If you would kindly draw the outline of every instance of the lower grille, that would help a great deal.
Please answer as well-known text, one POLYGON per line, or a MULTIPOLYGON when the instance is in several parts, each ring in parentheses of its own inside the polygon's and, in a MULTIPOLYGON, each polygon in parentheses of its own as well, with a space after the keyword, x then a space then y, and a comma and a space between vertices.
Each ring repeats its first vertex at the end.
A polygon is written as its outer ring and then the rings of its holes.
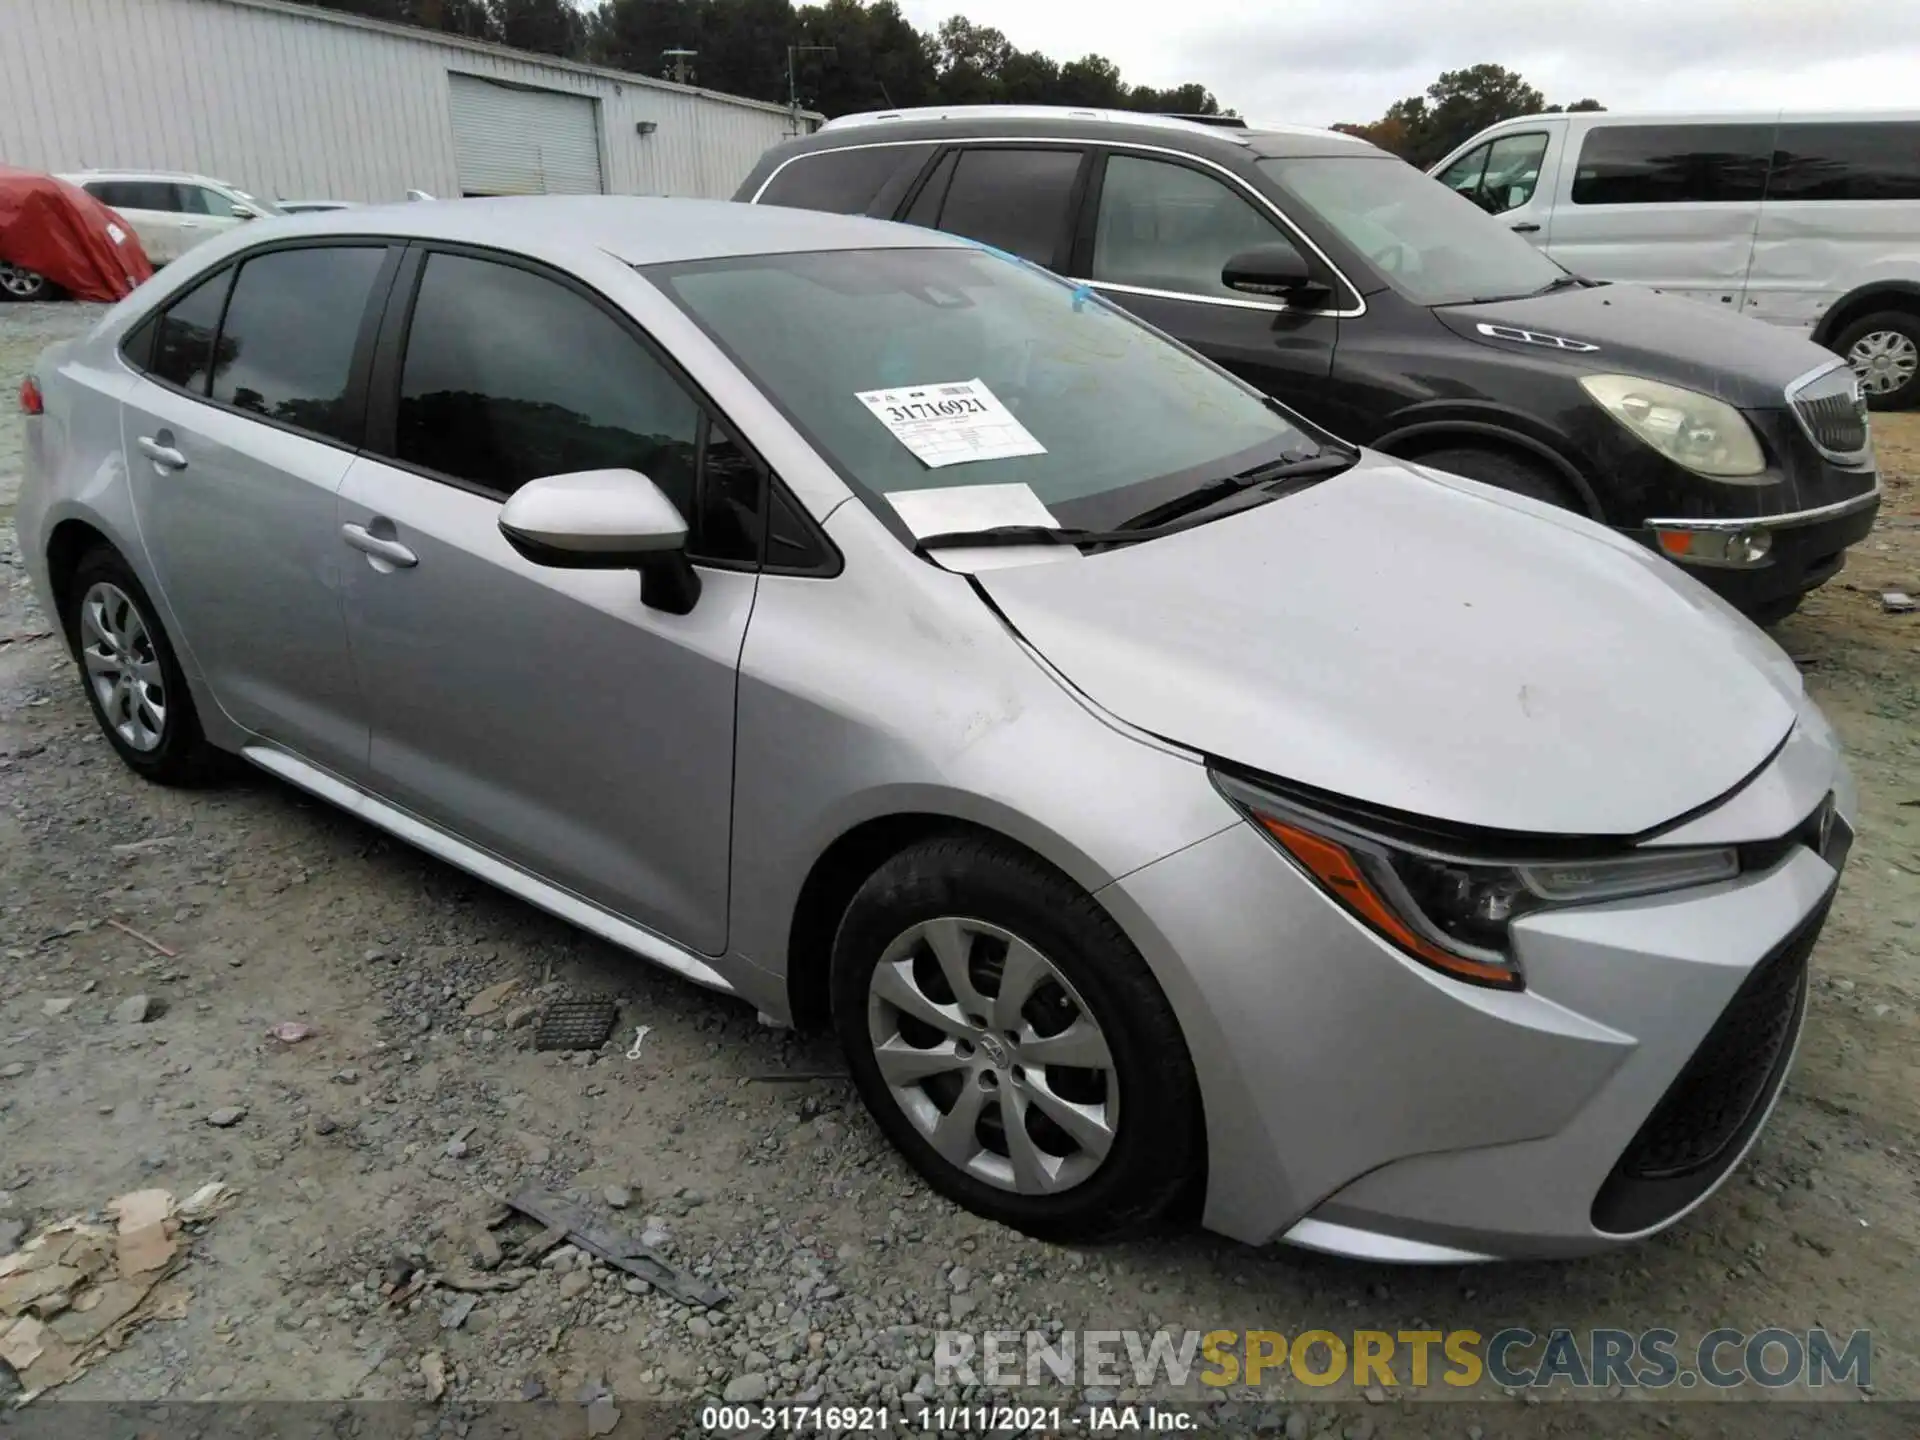
POLYGON ((1801 926, 1757 965, 1619 1159, 1595 1201, 1592 1218, 1597 1228, 1610 1233, 1632 1233, 1658 1223, 1694 1202, 1726 1172, 1753 1133, 1784 1076, 1804 1012, 1809 957, 1826 916, 1825 901, 1801 926))
POLYGON ((1800 423, 1817 448, 1829 458, 1848 464, 1861 462, 1869 452, 1869 418, 1858 380, 1850 369, 1842 365, 1827 370, 1805 381, 1789 392, 1788 399, 1800 423))

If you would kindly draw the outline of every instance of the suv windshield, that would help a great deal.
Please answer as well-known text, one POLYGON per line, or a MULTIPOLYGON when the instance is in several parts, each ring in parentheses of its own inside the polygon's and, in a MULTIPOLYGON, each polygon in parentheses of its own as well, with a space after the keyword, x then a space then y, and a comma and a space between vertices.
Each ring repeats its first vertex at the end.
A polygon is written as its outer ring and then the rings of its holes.
POLYGON ((1261 158, 1259 166, 1354 249, 1367 256, 1389 284, 1419 304, 1438 305, 1530 295, 1544 290, 1567 272, 1476 205, 1411 166, 1390 157, 1261 158))
POLYGON ((1320 445, 1261 396, 1087 292, 1019 262, 978 249, 942 248, 797 253, 652 266, 644 272, 714 338, 898 534, 904 528, 885 497, 902 491, 1021 484, 1064 526, 1111 527, 1197 488, 1272 461, 1315 455, 1320 445), (915 422, 956 415, 971 436, 915 430, 915 422), (991 451, 986 457, 939 464, 966 443, 991 451))

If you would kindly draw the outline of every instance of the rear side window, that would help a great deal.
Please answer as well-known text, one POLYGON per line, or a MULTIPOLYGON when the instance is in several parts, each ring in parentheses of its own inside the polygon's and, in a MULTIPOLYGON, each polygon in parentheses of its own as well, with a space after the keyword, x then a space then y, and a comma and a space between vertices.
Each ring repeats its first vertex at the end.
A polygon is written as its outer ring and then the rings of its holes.
POLYGON ((90 195, 114 209, 133 209, 172 213, 181 208, 176 196, 176 186, 163 181, 100 181, 89 183, 84 187, 90 195))
POLYGON ((935 147, 928 145, 887 145, 807 153, 787 163, 770 181, 756 202, 844 214, 884 214, 890 216, 900 196, 935 147), (882 190, 894 192, 893 203, 883 203, 882 190))
POLYGON ((220 334, 212 391, 213 400, 334 439, 357 443, 362 418, 349 403, 349 383, 356 343, 372 288, 386 255, 384 246, 302 248, 270 252, 243 262, 220 334))
POLYGON ((1066 239, 1075 183, 1083 158, 1078 150, 986 147, 964 151, 957 161, 936 228, 980 241, 1044 266, 1054 266, 1066 239))
POLYGON ((213 367, 216 336, 234 272, 229 268, 199 283, 170 305, 161 318, 151 361, 151 373, 158 379, 204 396, 213 367))
POLYGON ((1920 200, 1920 122, 1782 125, 1776 140, 1773 172, 1768 185, 1769 201, 1920 200))
POLYGON ((1729 124, 1725 125, 1604 126, 1591 129, 1583 139, 1571 193, 1572 203, 1585 205, 1624 204, 1728 203, 1759 201, 1763 193, 1772 150, 1774 126, 1729 124))

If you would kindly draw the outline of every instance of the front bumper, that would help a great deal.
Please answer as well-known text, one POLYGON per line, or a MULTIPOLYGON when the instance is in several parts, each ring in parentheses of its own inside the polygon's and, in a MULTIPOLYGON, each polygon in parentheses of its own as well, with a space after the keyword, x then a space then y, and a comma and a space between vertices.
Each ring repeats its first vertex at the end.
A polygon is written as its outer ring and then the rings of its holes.
POLYGON ((1872 530, 1882 493, 1877 477, 1869 491, 1838 501, 1788 513, 1740 518, 1665 517, 1648 519, 1634 537, 1674 560, 1736 607, 1746 611, 1801 595, 1830 580, 1844 565, 1846 548, 1865 538, 1872 530), (1765 557, 1758 564, 1690 563, 1686 557, 1673 554, 1671 536, 1712 537, 1753 532, 1764 533, 1770 542, 1765 557))
MULTIPOLYGON (((1666 1226, 1711 1194, 1753 1142, 1784 1079, 1803 1014, 1806 960, 1836 881, 1836 864, 1795 842, 1765 870, 1697 890, 1538 914, 1516 926, 1516 946, 1529 986, 1519 994, 1476 988, 1434 974, 1376 938, 1302 877, 1250 826, 1237 826, 1115 883, 1101 895, 1156 967, 1185 1027, 1205 1098, 1210 1160, 1205 1220, 1209 1227, 1253 1244, 1275 1239, 1378 1260, 1443 1262, 1579 1254, 1620 1244, 1666 1226), (1758 1071, 1733 1063, 1764 1029, 1768 1045, 1758 1071)), ((1836 758, 1826 779, 1836 795, 1851 796, 1836 758)))

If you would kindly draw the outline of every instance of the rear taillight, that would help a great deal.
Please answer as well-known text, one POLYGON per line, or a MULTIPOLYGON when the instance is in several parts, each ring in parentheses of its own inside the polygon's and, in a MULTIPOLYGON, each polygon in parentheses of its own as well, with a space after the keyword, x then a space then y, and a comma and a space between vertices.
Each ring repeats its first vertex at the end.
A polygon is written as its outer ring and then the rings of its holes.
POLYGON ((18 395, 21 411, 30 416, 37 416, 44 413, 44 399, 35 377, 30 374, 22 380, 18 395))

